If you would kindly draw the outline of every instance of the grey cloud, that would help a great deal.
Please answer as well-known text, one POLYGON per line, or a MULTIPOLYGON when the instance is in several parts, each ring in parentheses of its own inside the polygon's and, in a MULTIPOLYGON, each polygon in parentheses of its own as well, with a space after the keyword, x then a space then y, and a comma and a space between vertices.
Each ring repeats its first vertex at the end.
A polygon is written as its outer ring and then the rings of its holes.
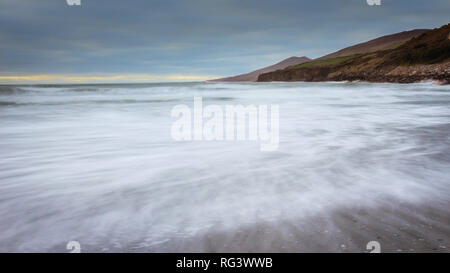
POLYGON ((337 1, 333 0, 312 1, 288 0, 239 0, 137 0, 133 1, 117 0, 82 0, 82 7, 71 7, 66 5, 65 0, 1 0, 0 5, 0 61, 3 66, 0 71, 28 73, 78 73, 82 72, 113 73, 186 73, 186 68, 197 73, 220 75, 230 75, 243 72, 278 61, 292 55, 304 55, 316 57, 349 45, 382 35, 413 28, 429 28, 447 24, 450 12, 450 2, 439 0, 421 1, 417 0, 407 1, 383 0, 380 7, 369 7, 364 0, 337 1))

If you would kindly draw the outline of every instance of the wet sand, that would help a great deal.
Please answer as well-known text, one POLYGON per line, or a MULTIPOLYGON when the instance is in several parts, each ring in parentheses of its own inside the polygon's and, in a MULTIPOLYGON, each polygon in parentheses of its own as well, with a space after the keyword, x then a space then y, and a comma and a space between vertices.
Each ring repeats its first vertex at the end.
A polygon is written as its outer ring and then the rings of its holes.
POLYGON ((172 238, 165 242, 146 249, 133 248, 128 250, 134 252, 276 252, 371 252, 365 248, 369 241, 378 241, 381 246, 381 252, 437 252, 450 253, 450 224, 449 203, 433 204, 425 204, 399 203, 394 200, 386 200, 383 206, 372 208, 361 206, 354 206, 337 209, 328 214, 317 215, 291 221, 286 221, 275 223, 264 223, 247 226, 234 230, 218 230, 196 235, 190 238, 172 238))

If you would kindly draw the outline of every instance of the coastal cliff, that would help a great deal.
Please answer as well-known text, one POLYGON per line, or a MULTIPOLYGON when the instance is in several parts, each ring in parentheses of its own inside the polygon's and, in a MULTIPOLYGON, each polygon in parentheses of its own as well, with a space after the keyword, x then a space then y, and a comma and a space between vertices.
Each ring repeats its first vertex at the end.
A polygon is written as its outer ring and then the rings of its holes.
POLYGON ((415 37, 395 48, 368 53, 339 57, 323 59, 318 59, 298 65, 288 67, 284 69, 262 74, 258 77, 258 81, 347 81, 390 82, 406 83, 417 82, 427 80, 435 80, 445 84, 450 84, 450 23, 439 28, 427 31, 416 37, 415 37))

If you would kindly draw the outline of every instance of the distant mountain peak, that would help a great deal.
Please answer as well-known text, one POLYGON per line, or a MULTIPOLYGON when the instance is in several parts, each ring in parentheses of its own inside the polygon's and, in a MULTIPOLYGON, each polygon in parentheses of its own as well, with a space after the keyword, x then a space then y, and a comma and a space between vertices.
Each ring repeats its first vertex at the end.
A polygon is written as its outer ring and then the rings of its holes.
POLYGON ((303 58, 310 59, 308 57, 304 56, 299 57, 297 56, 292 56, 283 60, 284 61, 298 59, 305 59, 303 58))

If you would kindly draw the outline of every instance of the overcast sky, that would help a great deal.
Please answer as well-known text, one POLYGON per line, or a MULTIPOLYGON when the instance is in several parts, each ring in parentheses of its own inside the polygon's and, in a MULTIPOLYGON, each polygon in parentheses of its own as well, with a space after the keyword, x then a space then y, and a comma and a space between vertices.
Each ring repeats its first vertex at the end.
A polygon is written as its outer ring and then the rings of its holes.
POLYGON ((291 56, 318 57, 347 46, 384 35, 417 28, 435 28, 450 22, 450 0, 381 0, 381 6, 369 6, 365 0, 164 0, 81 0, 82 6, 68 6, 65 0, 0 0, 0 82, 6 83, 15 82, 106 81, 147 81, 202 80, 213 77, 234 75, 266 66, 291 56))

